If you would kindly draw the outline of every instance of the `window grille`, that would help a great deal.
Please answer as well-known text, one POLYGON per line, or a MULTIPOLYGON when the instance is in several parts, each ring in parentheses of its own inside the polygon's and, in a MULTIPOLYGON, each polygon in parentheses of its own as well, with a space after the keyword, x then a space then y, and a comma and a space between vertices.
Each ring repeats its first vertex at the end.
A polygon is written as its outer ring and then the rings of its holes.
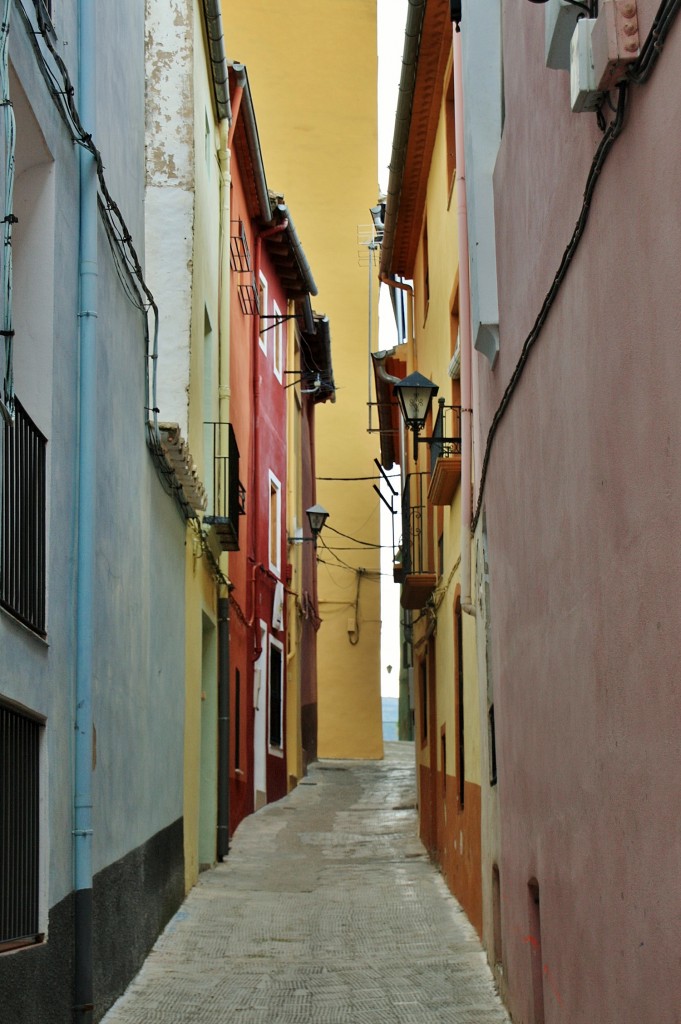
POLYGON ((3 424, 2 464, 0 544, 0 604, 36 633, 45 637, 45 615, 46 553, 45 530, 46 483, 45 474, 47 441, 29 417, 19 401, 15 400, 15 421, 3 424))
POLYGON ((39 932, 39 754, 41 722, 31 718, 12 707, 0 704, 0 950, 38 941, 42 938, 39 932))

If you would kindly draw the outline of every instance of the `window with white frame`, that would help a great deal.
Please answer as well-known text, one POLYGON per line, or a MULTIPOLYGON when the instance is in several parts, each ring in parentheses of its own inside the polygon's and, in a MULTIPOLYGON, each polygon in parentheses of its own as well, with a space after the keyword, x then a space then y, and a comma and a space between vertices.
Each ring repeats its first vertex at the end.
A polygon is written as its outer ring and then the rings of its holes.
POLYGON ((273 363, 274 373, 277 379, 282 383, 283 373, 284 351, 283 352, 284 336, 284 324, 281 312, 276 303, 273 303, 273 318, 272 322, 273 344, 273 363))
POLYGON ((260 271, 259 282, 259 313, 260 317, 259 330, 259 341, 262 351, 267 355, 267 337, 268 335, 267 328, 269 324, 268 315, 268 283, 266 277, 260 271))
POLYGON ((281 572, 281 548, 282 544, 281 523, 281 483, 270 470, 269 475, 269 570, 279 576, 281 572))

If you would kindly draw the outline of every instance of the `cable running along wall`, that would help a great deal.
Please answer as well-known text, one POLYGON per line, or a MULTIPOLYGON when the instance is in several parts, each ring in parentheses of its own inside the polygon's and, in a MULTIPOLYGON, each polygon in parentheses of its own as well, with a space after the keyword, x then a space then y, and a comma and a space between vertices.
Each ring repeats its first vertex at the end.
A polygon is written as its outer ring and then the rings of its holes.
POLYGON ((606 128, 591 165, 585 187, 582 206, 573 234, 564 252, 558 269, 533 326, 523 345, 520 356, 493 417, 487 436, 481 470, 478 498, 470 530, 475 532, 481 513, 491 452, 495 436, 524 370, 530 351, 539 337, 585 231, 593 197, 600 174, 606 160, 624 127, 630 83, 641 85, 648 81, 660 56, 665 41, 673 22, 681 7, 681 0, 663 0, 641 52, 639 59, 630 66, 627 80, 618 85, 618 100, 614 118, 606 128))

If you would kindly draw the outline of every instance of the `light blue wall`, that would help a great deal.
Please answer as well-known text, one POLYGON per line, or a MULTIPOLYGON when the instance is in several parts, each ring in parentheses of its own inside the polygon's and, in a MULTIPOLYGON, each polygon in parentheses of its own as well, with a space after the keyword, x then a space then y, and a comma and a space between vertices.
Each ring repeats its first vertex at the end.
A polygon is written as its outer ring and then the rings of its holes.
MULTIPOLYGON (((173 500, 164 493, 147 448, 145 434, 144 339, 142 314, 129 303, 116 273, 104 230, 99 231, 98 353, 94 701, 97 761, 94 776, 94 872, 124 855, 182 816, 184 665, 184 526, 173 500)), ((49 844, 49 907, 57 903, 72 889, 72 815, 73 701, 75 658, 75 583, 77 455, 78 247, 78 179, 76 150, 51 100, 18 17, 13 10, 11 60, 54 160, 55 217, 54 237, 45 237, 45 245, 55 247, 52 413, 49 429, 48 638, 45 644, 0 611, 0 693, 47 716, 48 826, 44 838, 49 844)), ((139 255, 143 259, 144 121, 144 5, 135 0, 119 0, 114 4, 98 4, 98 144, 103 153, 107 180, 132 232, 139 255)), ((76 3, 64 0, 56 7, 58 44, 76 82, 76 3)), ((32 280, 16 280, 15 288, 34 288, 37 302, 41 292, 32 280)))

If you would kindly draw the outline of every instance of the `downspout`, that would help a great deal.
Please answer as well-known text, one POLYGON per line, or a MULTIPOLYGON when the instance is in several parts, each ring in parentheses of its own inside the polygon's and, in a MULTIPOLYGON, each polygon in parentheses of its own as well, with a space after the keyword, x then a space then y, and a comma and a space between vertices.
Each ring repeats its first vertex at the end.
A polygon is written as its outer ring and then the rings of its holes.
MULTIPOLYGON (((229 257, 231 228, 230 224, 231 154, 228 145, 230 127, 228 119, 222 119, 219 124, 220 140, 219 158, 221 198, 220 212, 221 232, 218 321, 219 329, 218 392, 219 421, 228 423, 230 419, 231 306, 231 286, 229 257)), ((229 598, 218 598, 218 759, 217 792, 217 858, 219 863, 229 853, 230 798, 230 649, 229 598)))
MULTIPOLYGON (((229 422, 229 390, 231 325, 230 318, 231 283, 229 271, 230 237, 230 204, 231 168, 229 142, 231 125, 233 118, 229 92, 229 74, 225 51, 220 0, 204 0, 204 14, 209 44, 211 67, 216 107, 219 123, 219 150, 218 155, 220 174, 218 313, 219 346, 218 351, 218 417, 221 422, 229 422)), ((217 776, 217 825, 216 848, 218 861, 222 861, 229 851, 230 787, 230 644, 229 597, 218 597, 218 753, 217 776)))
POLYGON ((230 244, 231 230, 231 153, 228 140, 231 133, 229 122, 224 119, 219 123, 220 142, 219 157, 221 198, 220 211, 221 230, 220 235, 219 308, 218 314, 219 344, 218 379, 219 421, 225 423, 230 422, 231 311, 230 244))
POLYGON ((217 831, 217 862, 223 861, 229 851, 230 794, 229 783, 230 748, 230 639, 229 635, 230 625, 229 597, 219 597, 218 602, 218 780, 217 831))
MULTIPOLYGON (((75 756, 73 848, 75 901, 74 922, 75 954, 74 979, 74 1012, 76 1021, 91 1024, 93 1011, 93 869, 92 865, 93 737, 92 681, 93 667, 94 527, 96 458, 96 393, 97 247, 97 186, 95 158, 88 148, 79 146, 79 280, 80 288, 79 333, 78 537, 77 564, 75 756)), ((78 0, 78 100, 82 122, 92 136, 96 126, 96 0, 78 0)))
POLYGON ((459 299, 461 350, 460 382, 461 386, 461 433, 462 455, 461 490, 461 609, 474 617, 476 611, 471 599, 472 438, 472 398, 471 375, 472 352, 469 264, 464 136, 463 82, 461 34, 453 31, 453 49, 455 124, 456 178, 459 250, 459 299))

